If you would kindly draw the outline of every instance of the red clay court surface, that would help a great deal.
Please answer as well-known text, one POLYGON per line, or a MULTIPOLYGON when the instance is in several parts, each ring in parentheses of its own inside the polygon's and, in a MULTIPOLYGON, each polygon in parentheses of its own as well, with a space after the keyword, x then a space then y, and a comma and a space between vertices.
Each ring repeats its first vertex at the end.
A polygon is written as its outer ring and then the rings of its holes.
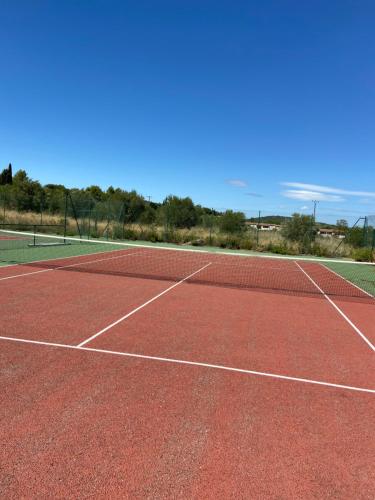
MULTIPOLYGON (((275 293, 190 283, 187 279, 180 282, 50 269, 36 265, 0 267, 0 371, 1 383, 0 420, 0 498, 355 498, 372 499, 375 495, 374 457, 375 373, 374 366, 375 316, 373 300, 335 298, 332 303, 322 295, 275 293)), ((186 277, 192 273, 204 275, 205 269, 186 269, 186 277)), ((303 269, 312 278, 315 271, 307 266, 303 269)), ((78 262, 95 256, 78 257, 78 262)), ((300 279, 308 279, 301 269, 300 279)))

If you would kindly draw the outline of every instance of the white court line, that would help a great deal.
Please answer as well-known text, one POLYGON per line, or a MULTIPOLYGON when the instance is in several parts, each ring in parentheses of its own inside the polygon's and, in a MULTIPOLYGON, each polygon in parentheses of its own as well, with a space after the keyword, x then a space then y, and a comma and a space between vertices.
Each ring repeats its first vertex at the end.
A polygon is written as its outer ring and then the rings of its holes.
POLYGON ((134 314, 151 303, 181 284, 191 277, 195 275, 203 270, 208 267, 212 263, 208 263, 196 271, 187 276, 178 282, 172 285, 166 289, 149 300, 138 307, 134 309, 125 315, 92 336, 79 344, 78 347, 81 347, 93 340, 113 327, 120 323, 134 314))
POLYGON ((294 262, 306 276, 314 285, 321 293, 324 297, 337 311, 354 330, 367 344, 371 350, 375 352, 375 347, 370 341, 359 329, 346 315, 331 299, 319 286, 304 269, 300 266, 298 262, 294 262))
POLYGON ((356 288, 373 299, 375 299, 375 297, 371 294, 365 290, 358 286, 339 274, 330 268, 325 265, 326 264, 321 264, 322 266, 323 267, 346 282, 350 285, 356 288))
MULTIPOLYGON (((21 277, 26 276, 58 270, 85 265, 86 264, 90 264, 100 262, 132 256, 137 255, 143 255, 145 252, 136 252, 130 253, 129 253, 101 259, 97 259, 90 261, 82 261, 77 263, 45 269, 37 271, 10 276, 0 278, 0 281, 12 279, 21 277)), ((69 258, 78 258, 77 256, 73 256, 69 258)), ((58 259, 52 259, 55 260, 60 260, 58 259)), ((87 255, 92 255, 91 253, 87 255)), ((43 262, 42 260, 38 262, 43 262)), ((78 256, 79 257, 83 256, 78 256)))
POLYGON ((237 368, 223 365, 218 365, 200 362, 153 356, 101 349, 54 343, 0 336, 1 340, 11 341, 29 344, 33 344, 61 348, 71 349, 81 351, 91 352, 140 359, 185 365, 220 370, 276 379, 310 384, 336 388, 348 390, 375 394, 375 389, 371 389, 345 385, 316 380, 277 374, 237 368))

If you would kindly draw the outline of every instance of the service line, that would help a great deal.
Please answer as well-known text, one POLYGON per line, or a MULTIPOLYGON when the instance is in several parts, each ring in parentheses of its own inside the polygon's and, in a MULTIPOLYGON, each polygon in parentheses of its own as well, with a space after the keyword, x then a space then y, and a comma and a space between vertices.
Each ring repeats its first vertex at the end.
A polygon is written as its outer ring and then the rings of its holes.
POLYGON ((117 356, 154 361, 184 365, 220 370, 248 375, 271 378, 275 379, 309 384, 360 392, 375 394, 375 389, 372 389, 345 385, 310 379, 257 371, 237 368, 224 365, 219 365, 207 363, 153 356, 109 350, 71 345, 24 339, 0 336, 1 340, 30 344, 59 348, 69 349, 96 353, 117 356))

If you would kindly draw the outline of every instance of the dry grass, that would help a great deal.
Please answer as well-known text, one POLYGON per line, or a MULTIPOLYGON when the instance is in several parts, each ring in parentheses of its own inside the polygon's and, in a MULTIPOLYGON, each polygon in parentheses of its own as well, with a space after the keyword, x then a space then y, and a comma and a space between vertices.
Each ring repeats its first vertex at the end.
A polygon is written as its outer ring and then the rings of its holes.
POLYGON ((12 210, 7 210, 5 214, 5 219, 3 211, 0 214, 0 223, 19 224, 64 224, 64 218, 58 215, 42 214, 42 219, 40 214, 32 212, 19 212, 12 210))
MULTIPOLYGON (((201 245, 228 248, 254 250, 262 252, 271 252, 295 255, 301 253, 301 247, 298 243, 286 241, 278 231, 260 231, 257 236, 256 230, 248 228, 241 236, 221 233, 217 228, 210 229, 202 227, 194 227, 190 229, 176 229, 167 231, 164 227, 156 225, 149 226, 138 224, 128 224, 124 229, 121 224, 111 223, 108 228, 106 221, 98 221, 97 223, 91 222, 90 230, 91 236, 96 237, 107 236, 111 239, 125 239, 172 242, 179 244, 201 245)), ((63 225, 65 220, 61 215, 41 214, 30 212, 19 212, 12 210, 7 210, 5 214, 0 213, 0 222, 24 225, 52 224, 63 225)), ((327 256, 350 257, 353 253, 353 247, 342 242, 337 252, 336 249, 340 241, 336 238, 327 238, 317 237, 312 247, 312 254, 320 256, 327 256)), ((78 234, 75 219, 67 218, 67 233, 71 235, 78 234)), ((38 231, 61 234, 63 228, 37 228, 38 231)), ((84 234, 88 234, 88 221, 81 221, 81 229, 84 234)))

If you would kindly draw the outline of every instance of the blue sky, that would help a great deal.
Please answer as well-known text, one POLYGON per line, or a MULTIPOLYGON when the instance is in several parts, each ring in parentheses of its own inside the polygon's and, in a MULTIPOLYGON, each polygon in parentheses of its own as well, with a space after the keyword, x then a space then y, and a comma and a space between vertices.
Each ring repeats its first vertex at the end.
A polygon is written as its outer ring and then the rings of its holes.
POLYGON ((43 183, 62 183, 72 187, 98 184, 104 188, 110 185, 136 190, 158 202, 170 193, 192 197, 194 201, 212 207, 241 209, 252 215, 259 209, 266 213, 286 214, 296 211, 311 213, 313 199, 319 199, 318 214, 323 221, 344 217, 353 222, 357 215, 375 214, 375 3, 371 1, 225 1, 215 0, 134 1, 92 0, 88 1, 2 0, 0 7, 0 168, 12 162, 15 170, 21 168, 43 183))

